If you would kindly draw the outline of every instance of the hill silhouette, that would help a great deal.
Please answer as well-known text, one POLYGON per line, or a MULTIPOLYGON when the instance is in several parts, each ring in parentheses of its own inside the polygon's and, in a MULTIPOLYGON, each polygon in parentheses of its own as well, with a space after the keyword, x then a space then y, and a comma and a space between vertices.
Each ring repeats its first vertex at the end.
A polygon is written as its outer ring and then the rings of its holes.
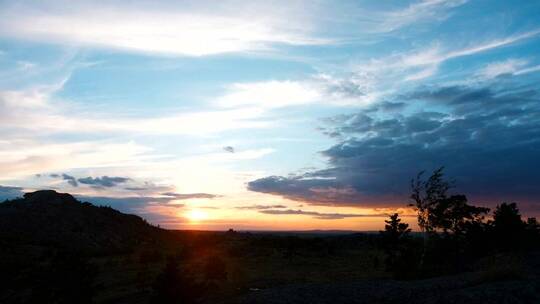
POLYGON ((86 202, 80 202, 71 195, 66 193, 59 193, 53 190, 41 190, 36 192, 26 193, 23 198, 11 200, 0 204, 0 237, 6 239, 16 236, 17 242, 42 246, 50 246, 61 249, 97 253, 105 253, 128 250, 143 243, 155 240, 161 230, 149 224, 139 216, 124 214, 110 207, 96 206, 86 202))

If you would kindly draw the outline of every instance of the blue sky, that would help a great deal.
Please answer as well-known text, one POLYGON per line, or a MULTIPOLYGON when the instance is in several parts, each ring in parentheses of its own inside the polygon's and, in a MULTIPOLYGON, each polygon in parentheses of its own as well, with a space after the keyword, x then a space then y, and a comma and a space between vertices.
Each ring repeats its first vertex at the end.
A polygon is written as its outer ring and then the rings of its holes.
POLYGON ((380 217, 394 209, 406 214, 408 180, 420 170, 431 170, 444 165, 449 176, 457 180, 457 191, 465 192, 473 202, 491 207, 503 201, 517 201, 527 215, 539 215, 540 149, 540 4, 530 1, 422 1, 219 1, 113 1, 0 1, 0 186, 0 196, 7 198, 35 189, 50 188, 73 193, 86 200, 109 204, 123 211, 136 213, 169 228, 308 229, 319 228, 374 229, 382 226, 380 217))

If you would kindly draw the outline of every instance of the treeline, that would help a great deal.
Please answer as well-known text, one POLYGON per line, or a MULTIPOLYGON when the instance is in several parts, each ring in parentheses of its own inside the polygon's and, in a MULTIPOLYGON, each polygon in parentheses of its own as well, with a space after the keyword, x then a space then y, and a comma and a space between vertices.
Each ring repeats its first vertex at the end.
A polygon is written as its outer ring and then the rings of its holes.
POLYGON ((386 220, 385 230, 381 232, 381 245, 386 252, 385 266, 397 279, 410 279, 448 274, 471 270, 472 265, 481 258, 492 255, 508 253, 517 253, 540 248, 540 226, 535 217, 523 220, 516 203, 501 203, 490 214, 490 209, 469 204, 466 196, 462 194, 448 194, 453 184, 444 177, 443 168, 439 168, 426 180, 421 173, 411 181, 411 205, 417 213, 418 225, 422 233, 422 238, 411 237, 409 225, 402 222, 397 213, 392 215, 386 220))

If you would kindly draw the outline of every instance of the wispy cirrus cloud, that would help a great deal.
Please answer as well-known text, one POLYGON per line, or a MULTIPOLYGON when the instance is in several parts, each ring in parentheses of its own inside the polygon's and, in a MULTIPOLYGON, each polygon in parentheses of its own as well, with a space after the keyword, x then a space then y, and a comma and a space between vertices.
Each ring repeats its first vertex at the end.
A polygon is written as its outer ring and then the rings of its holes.
POLYGON ((521 75, 540 71, 540 65, 529 65, 529 61, 524 59, 518 59, 512 58, 502 61, 492 62, 488 64, 477 73, 478 76, 483 79, 486 80, 492 79, 500 76, 511 75, 521 75))
POLYGON ((38 4, 22 3, 3 4, 0 16, 0 35, 20 39, 74 46, 116 49, 131 52, 171 55, 196 56, 241 52, 268 51, 276 44, 295 45, 311 45, 331 43, 331 40, 320 37, 312 31, 313 25, 308 13, 303 17, 299 15, 300 11, 296 5, 278 9, 263 2, 253 2, 239 10, 230 8, 236 1, 226 1, 219 3, 204 1, 187 1, 180 7, 176 7, 166 2, 147 3, 143 1, 135 1, 127 8, 113 2, 98 5, 91 1, 83 2, 45 1, 38 4), (261 14, 265 14, 259 18, 252 16, 261 14), (297 18, 290 18, 293 13, 297 18))
POLYGON ((481 70, 478 73, 479 76, 485 79, 490 79, 495 78, 501 75, 512 74, 519 70, 528 63, 526 60, 520 59, 509 59, 503 61, 493 62, 488 64, 481 70))
MULTIPOLYGON (((537 29, 500 38, 481 42, 476 42, 472 45, 455 48, 456 47, 443 47, 440 43, 436 43, 430 47, 424 50, 397 55, 394 60, 384 59, 391 64, 387 66, 394 68, 418 69, 416 71, 409 70, 410 73, 405 80, 420 80, 426 78, 435 74, 440 64, 446 61, 462 57, 469 56, 489 51, 495 49, 508 46, 530 38, 536 37, 540 34, 540 30, 537 29)), ((374 64, 371 68, 375 68, 374 64)))
POLYGON ((20 140, 5 140, 9 145, 0 148, 0 169, 4 173, 1 178, 6 179, 28 176, 40 172, 53 172, 63 171, 72 168, 79 168, 84 167, 89 168, 96 167, 119 166, 125 165, 137 160, 147 159, 147 154, 151 149, 142 145, 131 142, 91 141, 84 141, 64 143, 50 143, 37 139, 20 140))
POLYGON ((264 112, 261 108, 253 107, 246 107, 238 109, 222 109, 203 111, 180 112, 154 117, 117 115, 119 113, 104 113, 88 115, 89 108, 83 109, 57 101, 53 97, 55 93, 61 90, 66 80, 59 83, 43 86, 33 86, 27 89, 21 90, 0 91, 0 128, 25 130, 40 134, 63 133, 94 133, 103 132, 118 133, 137 132, 143 134, 206 134, 222 132, 226 130, 245 128, 261 128, 269 126, 270 122, 261 118, 264 112))
POLYGON ((534 65, 536 66, 532 66, 521 69, 514 72, 515 75, 521 75, 535 72, 539 72, 540 70, 540 65, 534 65))
MULTIPOLYGON (((317 77, 319 88, 324 88, 324 96, 335 97, 341 101, 333 104, 356 105, 369 105, 390 97, 398 91, 407 89, 408 86, 426 81, 438 75, 439 70, 442 65, 466 57, 484 55, 489 52, 502 48, 515 46, 520 43, 537 39, 540 34, 540 29, 518 32, 506 36, 502 35, 498 38, 452 43, 436 40, 421 48, 409 49, 378 57, 374 57, 351 64, 346 73, 339 74, 322 74, 317 77)), ((478 75, 482 72, 484 76, 503 71, 500 69, 512 69, 515 75, 530 73, 537 71, 539 66, 526 67, 520 60, 497 64, 499 66, 485 67, 483 71, 474 71, 469 73, 478 75)))
POLYGON ((418 22, 433 21, 440 21, 448 17, 450 10, 460 6, 468 2, 467 0, 424 0, 420 1, 414 2, 403 8, 395 9, 378 13, 375 13, 375 18, 371 31, 380 33, 391 32, 418 22))
POLYGON ((444 20, 452 9, 464 4, 466 0, 429 0, 417 1, 407 5, 396 5, 386 8, 368 8, 362 3, 341 6, 329 1, 316 2, 300 0, 271 4, 264 1, 252 1, 248 4, 234 0, 217 2, 211 1, 183 1, 181 7, 165 1, 146 2, 138 1, 131 2, 129 8, 123 7, 120 2, 110 2, 105 5, 89 1, 54 1, 6 3, 0 6, 0 35, 11 38, 79 47, 105 49, 161 55, 186 56, 200 56, 233 53, 273 52, 281 46, 300 46, 340 44, 359 37, 371 36, 375 34, 392 32, 416 23, 444 20), (336 37, 344 23, 361 30, 354 35, 343 33, 336 37), (334 37, 329 36, 329 29, 335 29, 334 37), (337 20, 326 14, 340 16, 337 20))

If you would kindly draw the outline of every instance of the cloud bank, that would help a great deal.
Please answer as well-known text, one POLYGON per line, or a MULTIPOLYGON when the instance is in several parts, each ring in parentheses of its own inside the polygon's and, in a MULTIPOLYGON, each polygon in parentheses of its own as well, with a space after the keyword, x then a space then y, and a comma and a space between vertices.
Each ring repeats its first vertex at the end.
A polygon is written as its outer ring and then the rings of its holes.
POLYGON ((540 199, 540 169, 540 160, 537 156, 540 152, 540 93, 534 85, 524 86, 493 85, 484 87, 466 86, 443 86, 423 87, 395 97, 391 102, 377 104, 357 113, 329 118, 323 131, 340 142, 320 153, 328 159, 328 168, 289 176, 271 176, 248 182, 248 189, 253 191, 274 194, 295 200, 314 204, 371 206, 402 205, 406 203, 409 181, 417 172, 446 166, 448 175, 458 181, 458 190, 485 202, 493 204, 505 200, 531 201, 540 199), (400 107, 400 113, 393 112, 392 107, 400 107))

